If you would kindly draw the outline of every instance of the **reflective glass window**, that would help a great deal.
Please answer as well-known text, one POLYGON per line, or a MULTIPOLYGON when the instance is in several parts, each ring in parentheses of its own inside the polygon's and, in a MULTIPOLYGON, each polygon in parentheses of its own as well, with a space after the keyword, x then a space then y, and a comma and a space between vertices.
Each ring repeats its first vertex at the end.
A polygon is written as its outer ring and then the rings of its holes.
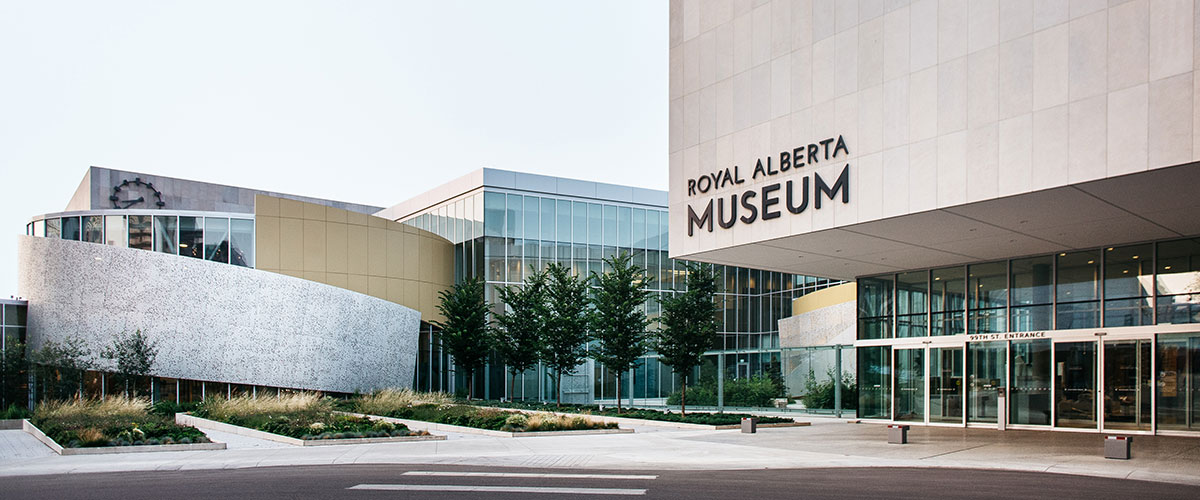
POLYGON ((51 238, 61 238, 61 219, 57 218, 50 219, 45 219, 46 227, 46 237, 51 238))
POLYGON ((572 242, 577 245, 588 244, 588 220, 589 216, 587 203, 582 202, 572 202, 572 242))
POLYGON ((104 243, 104 221, 102 216, 84 216, 82 219, 82 232, 81 237, 82 241, 93 243, 104 243))
POLYGON ((858 338, 863 340, 888 338, 892 338, 891 323, 893 292, 893 276, 881 276, 883 277, 859 278, 858 283, 857 305, 858 309, 858 338))
POLYGON ((205 244, 204 249, 205 260, 229 263, 229 220, 225 218, 209 217, 204 218, 204 228, 205 232, 204 239, 205 244))
POLYGON ((1010 262, 1011 270, 1011 303, 1010 313, 1011 331, 1038 331, 1051 329, 1053 322, 1053 256, 1040 256, 1028 258, 1015 259, 1010 262))
POLYGON ((1158 243, 1156 286, 1159 295, 1157 299, 1157 320, 1159 324, 1174 323, 1200 323, 1200 239, 1193 238, 1158 243))
POLYGON ((556 235, 556 240, 560 242, 568 243, 572 242, 571 211, 572 202, 565 200, 557 200, 556 217, 557 224, 556 235))
POLYGON ((623 248, 627 248, 631 246, 632 222, 632 213, 630 207, 617 207, 617 221, 616 230, 617 232, 616 245, 623 248))
POLYGON ((615 246, 617 243, 616 207, 611 205, 603 205, 603 244, 607 246, 615 246))
POLYGON ((33 235, 37 237, 45 237, 45 229, 46 225, 45 220, 38 220, 33 222, 33 235))
POLYGON ((1099 297, 1100 251, 1078 251, 1080 252, 1060 253, 1057 257, 1056 298, 1058 302, 1056 320, 1056 329, 1094 328, 1099 326, 1099 305, 1097 301, 1099 297))
POLYGON ((522 214, 523 206, 523 196, 510 194, 507 197, 506 213, 505 236, 512 238, 520 238, 523 234, 523 218, 522 214))
POLYGON ((177 236, 178 220, 177 216, 154 216, 154 251, 172 254, 178 254, 177 236))
POLYGON ((504 225, 505 197, 504 193, 484 192, 484 206, 483 223, 485 236, 504 236, 504 225))
POLYGON ((588 203, 588 236, 587 243, 594 245, 602 244, 603 233, 602 216, 602 206, 598 204, 588 203))
POLYGON ((544 241, 551 241, 555 240, 556 219, 555 213, 556 209, 556 200, 548 198, 542 198, 540 204, 540 238, 544 241))
POLYGON ((525 196, 523 202, 523 222, 524 230, 521 237, 528 239, 540 239, 539 222, 540 198, 532 196, 525 196))
POLYGON ((1006 308, 1008 300, 1008 262, 1002 262, 968 265, 969 321, 969 329, 971 333, 997 333, 1006 331, 1006 308))
POLYGON ((231 264, 247 267, 254 267, 254 221, 246 219, 231 219, 230 224, 230 241, 231 245, 230 260, 231 264))
POLYGON ((960 334, 965 332, 965 323, 964 318, 966 302, 965 292, 966 284, 965 269, 961 266, 931 270, 931 334, 935 336, 960 334))
POLYGON ((112 246, 126 247, 128 242, 126 234, 126 221, 124 215, 110 216, 105 216, 105 244, 112 246))
POLYGON ((79 241, 81 238, 80 217, 66 217, 61 219, 61 235, 62 239, 79 241))
POLYGON ((199 217, 188 217, 180 216, 178 222, 179 226, 178 231, 179 237, 178 242, 179 254, 195 258, 202 258, 204 250, 203 243, 203 218, 199 217))
POLYGON ((1153 304, 1150 299, 1154 286, 1153 246, 1149 244, 1121 247, 1109 247, 1104 253, 1105 264, 1104 268, 1105 326, 1136 326, 1154 324, 1153 304))
POLYGON ((657 229, 659 222, 659 211, 649 210, 646 213, 647 249, 660 249, 659 234, 657 229))
POLYGON ((632 209, 632 246, 635 248, 646 248, 646 210, 642 209, 632 209))
POLYGON ((1156 345, 1156 381, 1157 413, 1156 424, 1159 429, 1174 430, 1200 430, 1200 333, 1159 335, 1156 345))
POLYGON ((929 294, 929 276, 927 271, 914 271, 898 274, 896 278, 896 337, 922 337, 928 335, 927 318, 929 294))
POLYGON ((128 217, 128 228, 129 248, 133 248, 143 250, 150 250, 153 248, 152 225, 152 216, 146 215, 132 215, 128 217))
POLYGON ((517 239, 507 239, 506 249, 507 255, 507 266, 508 270, 506 279, 510 282, 520 282, 522 279, 522 268, 523 240, 517 239))

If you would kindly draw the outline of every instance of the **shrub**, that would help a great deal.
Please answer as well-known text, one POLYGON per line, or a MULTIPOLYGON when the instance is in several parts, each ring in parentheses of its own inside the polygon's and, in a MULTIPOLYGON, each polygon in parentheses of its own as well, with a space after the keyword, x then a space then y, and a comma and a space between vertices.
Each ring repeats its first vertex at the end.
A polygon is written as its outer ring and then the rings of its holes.
POLYGON ((353 409, 361 413, 376 415, 385 415, 390 412, 416 405, 424 404, 445 405, 454 403, 454 398, 449 394, 441 392, 419 392, 408 389, 384 389, 368 395, 363 395, 352 401, 353 409))
POLYGON ((31 414, 26 407, 18 405, 14 403, 9 405, 6 409, 0 411, 0 419, 19 419, 28 418, 31 414))
MULTIPOLYGON (((805 394, 798 398, 807 408, 816 409, 833 409, 835 405, 835 376, 831 368, 825 380, 818 382, 812 371, 810 370, 808 379, 805 384, 805 394)), ((842 376, 842 407, 846 409, 857 409, 857 389, 853 375, 845 371, 842 376)))
MULTIPOLYGON (((759 375, 754 377, 734 379, 726 379, 724 383, 724 402, 725 406, 746 407, 769 407, 773 398, 782 397, 785 389, 780 382, 771 377, 759 375)), ((687 394, 687 401, 688 405, 707 406, 717 406, 717 382, 715 378, 706 377, 695 386, 689 386, 687 394)), ((679 405, 681 401, 681 392, 677 391, 669 394, 667 404, 672 405, 679 405)))

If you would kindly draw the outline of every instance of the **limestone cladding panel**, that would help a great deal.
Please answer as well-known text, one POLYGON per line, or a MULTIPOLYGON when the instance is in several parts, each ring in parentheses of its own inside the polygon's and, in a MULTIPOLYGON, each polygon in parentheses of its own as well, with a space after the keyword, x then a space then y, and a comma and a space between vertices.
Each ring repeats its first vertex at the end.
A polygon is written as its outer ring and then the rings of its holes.
POLYGON ((255 215, 259 229, 256 234, 256 247, 260 256, 257 268, 347 289, 407 306, 421 312, 425 319, 441 319, 436 307, 438 292, 452 286, 454 278, 453 262, 454 248, 450 242, 432 233, 386 219, 321 205, 257 194, 255 198, 255 215))
POLYGON ((670 8, 669 142, 671 255, 680 256, 1005 197, 1200 161, 1200 35, 1200 11, 1195 0, 1070 1, 1039 1, 978 0, 820 1, 794 0, 715 2, 704 0, 672 0, 670 8), (743 226, 702 237, 687 237, 687 205, 818 172, 823 177, 835 176, 843 164, 851 164, 850 205, 743 226), (849 155, 780 175, 750 178, 757 160, 841 134, 847 141, 849 155), (689 196, 687 180, 740 165, 745 184, 689 196))
POLYGON ((154 373, 164 377, 342 392, 411 386, 415 369, 420 313, 408 307, 336 287, 270 272, 159 253, 65 240, 19 236, 19 292, 29 300, 28 320, 30 347, 38 350, 46 340, 60 341, 71 336, 82 338, 101 367, 110 363, 97 357, 99 353, 117 333, 141 330, 160 347, 154 373))
POLYGON ((784 348, 833 345, 835 344, 852 345, 856 337, 856 301, 850 301, 816 309, 779 320, 780 346, 784 348))

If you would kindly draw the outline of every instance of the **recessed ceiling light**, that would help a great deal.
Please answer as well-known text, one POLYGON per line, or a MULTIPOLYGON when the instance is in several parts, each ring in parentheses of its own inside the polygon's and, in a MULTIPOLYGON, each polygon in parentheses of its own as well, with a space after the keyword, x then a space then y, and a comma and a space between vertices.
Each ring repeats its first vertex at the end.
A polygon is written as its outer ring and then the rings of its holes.
POLYGON ((1135 255, 1131 257, 1133 258, 1131 259, 1137 259, 1140 257, 1136 255, 1135 255))
POLYGON ((1060 253, 1059 256, 1065 256, 1068 254, 1064 253, 1060 253))
POLYGON ((1093 264, 1094 262, 1094 260, 1090 260, 1086 262, 1089 264, 1093 264))
POLYGON ((1170 270, 1172 266, 1165 266, 1165 268, 1163 269, 1170 270))

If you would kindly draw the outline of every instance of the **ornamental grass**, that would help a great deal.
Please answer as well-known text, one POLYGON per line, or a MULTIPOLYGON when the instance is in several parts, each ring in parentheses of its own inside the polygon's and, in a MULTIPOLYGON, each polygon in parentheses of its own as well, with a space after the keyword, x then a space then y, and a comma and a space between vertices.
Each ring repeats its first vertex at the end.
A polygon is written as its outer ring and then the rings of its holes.
POLYGON ((374 421, 367 418, 336 413, 336 400, 313 393, 294 393, 277 397, 256 398, 243 396, 227 399, 207 399, 194 412, 195 416, 305 440, 392 437, 427 435, 425 431, 411 431, 406 426, 374 421))
POLYGON ((383 389, 370 394, 361 396, 354 401, 354 409, 361 413, 376 415, 387 415, 388 413, 413 406, 428 404, 442 406, 454 403, 454 397, 448 393, 440 392, 420 392, 405 388, 406 389, 383 389))
POLYGON ((115 394, 104 399, 81 399, 43 402, 35 409, 32 419, 33 424, 63 447, 86 447, 201 443, 209 441, 203 432, 193 427, 177 425, 172 418, 150 413, 150 400, 143 398, 133 398, 115 394))

